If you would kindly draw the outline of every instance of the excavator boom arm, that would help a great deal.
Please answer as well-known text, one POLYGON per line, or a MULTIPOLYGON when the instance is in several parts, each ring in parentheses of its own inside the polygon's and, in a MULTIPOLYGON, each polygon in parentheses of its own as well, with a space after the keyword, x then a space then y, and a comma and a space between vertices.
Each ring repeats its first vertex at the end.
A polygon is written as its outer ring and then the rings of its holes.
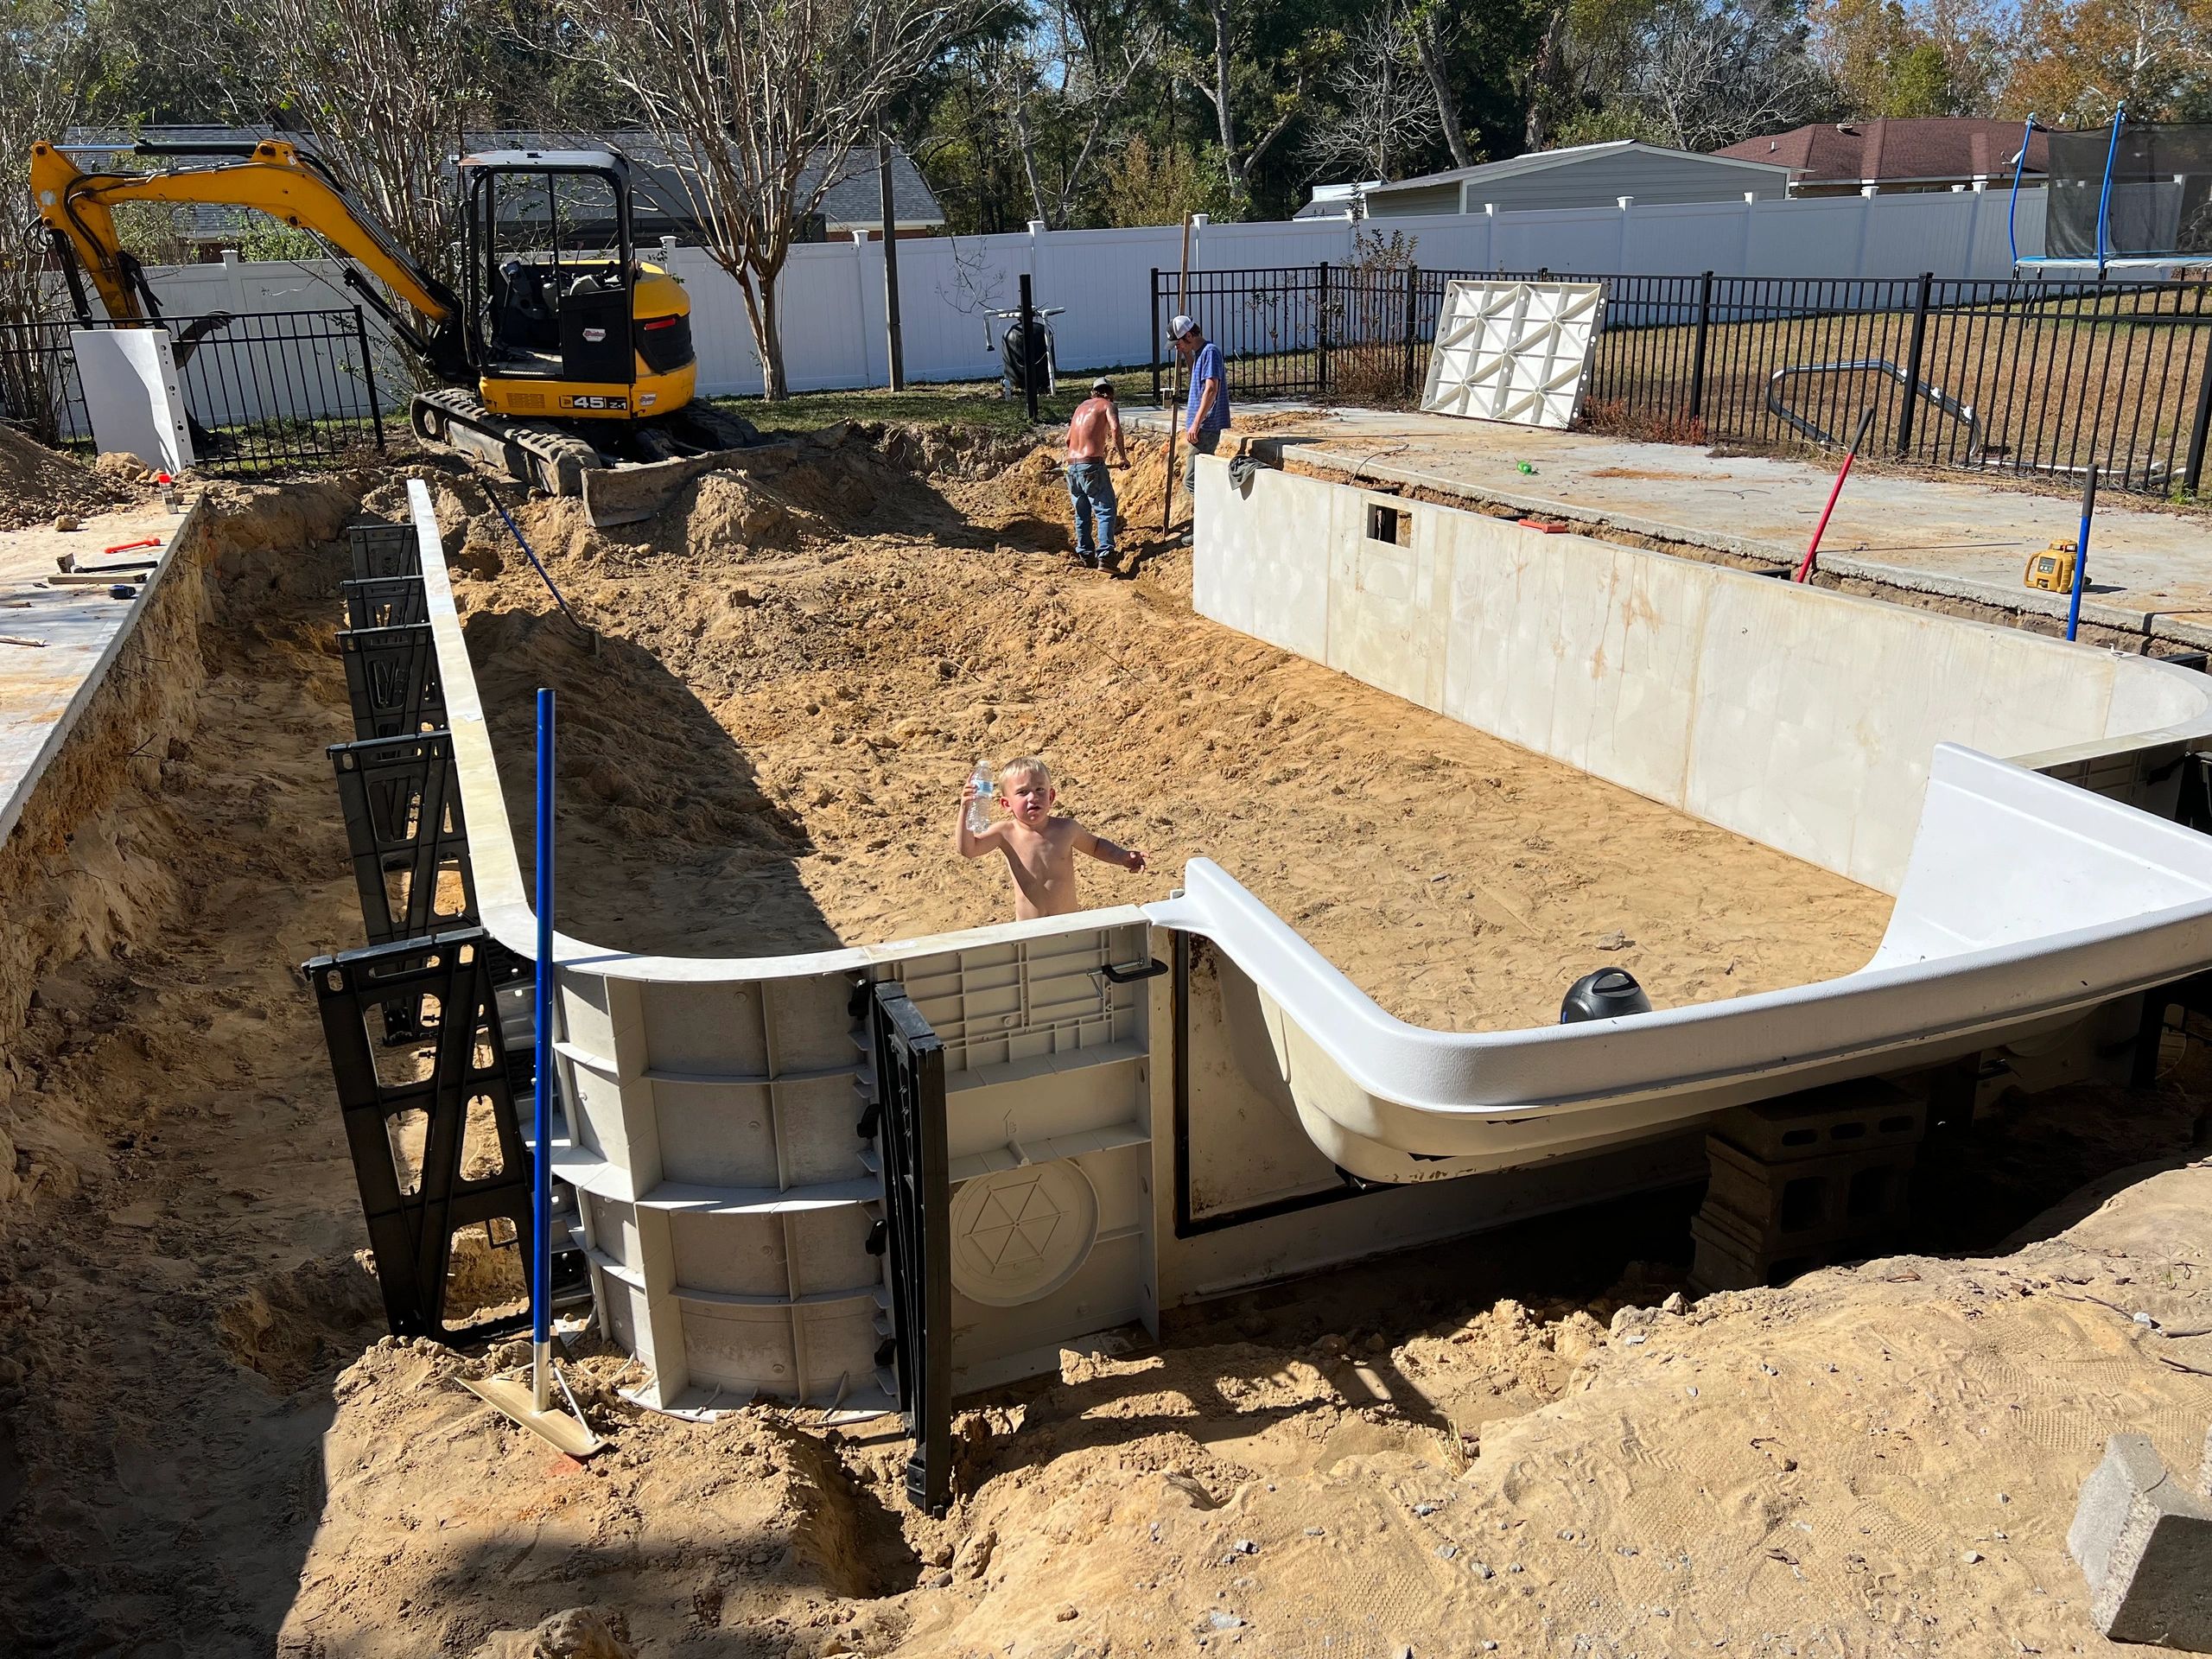
POLYGON ((41 142, 33 145, 30 185, 43 223, 66 242, 93 283, 112 319, 140 321, 147 316, 114 225, 111 208, 124 202, 209 203, 251 208, 320 237, 356 266, 373 276, 435 328, 454 321, 459 308, 453 293, 399 247, 388 232, 287 142, 270 139, 256 145, 250 157, 215 167, 146 175, 83 173, 54 145, 41 142))

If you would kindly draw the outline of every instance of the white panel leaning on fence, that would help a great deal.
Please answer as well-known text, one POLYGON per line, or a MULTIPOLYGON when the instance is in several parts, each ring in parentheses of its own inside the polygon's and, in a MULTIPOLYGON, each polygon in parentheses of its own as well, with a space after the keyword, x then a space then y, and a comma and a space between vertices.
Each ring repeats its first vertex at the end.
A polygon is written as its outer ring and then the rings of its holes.
POLYGON ((1421 404, 1424 410, 1566 430, 1579 413, 1588 360, 1604 314, 1604 288, 1599 283, 1456 282, 1448 284, 1442 302, 1421 404))

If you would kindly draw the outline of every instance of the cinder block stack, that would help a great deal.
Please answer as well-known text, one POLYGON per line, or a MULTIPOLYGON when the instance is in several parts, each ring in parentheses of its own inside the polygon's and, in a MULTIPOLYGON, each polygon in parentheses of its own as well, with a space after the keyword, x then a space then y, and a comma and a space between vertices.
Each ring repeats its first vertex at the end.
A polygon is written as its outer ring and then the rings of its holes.
POLYGON ((1696 1249, 1691 1278, 1694 1288, 1707 1292, 1762 1285, 1832 1262, 1877 1253, 1897 1232, 1905 1218, 1911 1171, 1928 1127, 1928 1100, 1888 1082, 1869 1079, 1827 1086, 1732 1109, 1719 1118, 1707 1140, 1711 1173, 1705 1205, 1691 1224, 1696 1249))

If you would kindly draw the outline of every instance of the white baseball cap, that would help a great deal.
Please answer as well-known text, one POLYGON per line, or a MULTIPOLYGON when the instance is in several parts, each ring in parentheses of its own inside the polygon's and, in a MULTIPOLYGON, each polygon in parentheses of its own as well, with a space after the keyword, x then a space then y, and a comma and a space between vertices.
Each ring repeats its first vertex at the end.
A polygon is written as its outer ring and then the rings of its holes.
POLYGON ((1179 340, 1196 330, 1197 325, 1192 318, 1186 315, 1179 314, 1172 318, 1169 327, 1170 340, 1179 340))

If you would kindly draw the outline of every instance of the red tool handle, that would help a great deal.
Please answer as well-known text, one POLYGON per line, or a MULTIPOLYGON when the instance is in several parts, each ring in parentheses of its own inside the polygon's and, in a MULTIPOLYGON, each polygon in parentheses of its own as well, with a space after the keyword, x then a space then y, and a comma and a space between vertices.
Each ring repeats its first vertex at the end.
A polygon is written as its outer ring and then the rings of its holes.
POLYGON ((142 539, 107 547, 103 550, 104 556, 143 548, 162 546, 160 537, 146 537, 142 539))
POLYGON ((1792 575, 1793 582, 1808 582, 1814 569, 1820 543, 1844 483, 1848 475, 1859 448, 1863 446, 1876 411, 1871 405, 1862 414, 1857 430, 1813 534, 1806 553, 1792 575))

